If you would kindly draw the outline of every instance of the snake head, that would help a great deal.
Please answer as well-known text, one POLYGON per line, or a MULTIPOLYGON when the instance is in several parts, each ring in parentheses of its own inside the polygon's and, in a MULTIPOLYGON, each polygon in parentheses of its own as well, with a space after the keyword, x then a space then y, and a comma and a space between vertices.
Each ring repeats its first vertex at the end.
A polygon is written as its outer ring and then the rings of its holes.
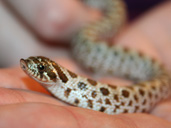
POLYGON ((20 65, 24 72, 30 76, 30 77, 43 84, 52 84, 56 82, 57 81, 57 77, 56 73, 57 74, 55 69, 53 65, 56 65, 56 63, 45 57, 41 56, 38 56, 34 57, 30 57, 26 59, 21 59, 20 61, 20 65))

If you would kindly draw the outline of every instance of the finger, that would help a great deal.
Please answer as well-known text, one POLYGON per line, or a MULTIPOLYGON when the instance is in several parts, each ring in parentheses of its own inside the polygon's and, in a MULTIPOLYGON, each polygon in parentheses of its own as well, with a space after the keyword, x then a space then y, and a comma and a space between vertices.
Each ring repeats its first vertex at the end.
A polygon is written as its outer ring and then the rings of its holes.
POLYGON ((135 127, 140 128, 148 127, 163 128, 170 128, 171 124, 169 122, 153 116, 145 114, 129 114, 115 115, 113 116, 94 111, 71 107, 62 107, 53 105, 43 104, 28 103, 26 104, 22 104, 8 105, 0 106, 0 127, 4 127, 8 128, 12 126, 14 128, 21 127, 25 127, 25 128, 29 127, 35 128, 39 127, 43 128, 52 127, 69 128, 67 127, 74 128, 88 128, 86 127, 94 128, 98 127, 99 128, 120 128, 122 127, 127 128, 131 128, 135 127))
POLYGON ((151 114, 152 114, 159 117, 170 121, 171 123, 171 98, 167 100, 160 103, 152 110, 151 114))
POLYGON ((42 92, 47 93, 47 92, 42 86, 32 79, 27 76, 20 68, 11 68, 7 69, 0 69, 0 78, 1 84, 0 82, 0 87, 9 88, 13 88, 28 89, 35 91, 39 91, 42 92))
POLYGON ((0 105, 10 104, 21 103, 30 102, 45 103, 57 105, 68 105, 66 104, 65 103, 60 101, 55 98, 54 98, 51 96, 46 95, 42 93, 39 93, 27 90, 16 89, 12 89, 0 88, 0 105))
MULTIPOLYGON (((17 89, 12 89, 0 88, 0 103, 1 105, 8 104, 12 104, 26 102, 36 102, 52 104, 59 105, 69 105, 55 98, 49 97, 51 96, 44 95, 41 93, 37 93, 35 92, 17 89)), ((171 103, 171 99, 169 99, 165 101, 160 103, 155 107, 154 108, 150 113, 159 117, 167 120, 171 120, 171 107, 170 109, 171 103)))
MULTIPOLYGON (((4 3, 6 1, 0 1, 0 20, 1 18, 0 27, 0 49, 1 47, 0 54, 0 61, 1 59, 0 66, 3 67, 7 67, 17 65, 19 65, 19 61, 21 58, 25 58, 32 55, 36 55, 53 56, 63 58, 69 58, 69 54, 70 56, 68 49, 54 48, 45 46, 41 44, 39 40, 33 36, 27 28, 15 17, 10 12, 4 3)), ((0 73, 0 75, 4 75, 2 74, 0 73)), ((15 73, 14 76, 16 75, 15 73)))
POLYGON ((171 70, 171 57, 169 56, 168 55, 171 50, 171 40, 170 36, 171 30, 170 28, 171 24, 171 1, 164 2, 166 3, 160 5, 147 13, 147 14, 140 18, 135 22, 120 36, 116 42, 122 45, 132 48, 142 51, 148 55, 153 57, 161 61, 171 70))
POLYGON ((68 1, 69 0, 45 0, 41 1, 37 0, 32 0, 26 1, 28 0, 17 0, 15 1, 11 0, 7 0, 15 9, 37 32, 45 38, 50 39, 60 39, 58 38, 66 39, 70 34, 74 32, 80 27, 87 22, 98 17, 98 12, 94 10, 88 11, 87 10, 79 1, 72 0, 68 1))

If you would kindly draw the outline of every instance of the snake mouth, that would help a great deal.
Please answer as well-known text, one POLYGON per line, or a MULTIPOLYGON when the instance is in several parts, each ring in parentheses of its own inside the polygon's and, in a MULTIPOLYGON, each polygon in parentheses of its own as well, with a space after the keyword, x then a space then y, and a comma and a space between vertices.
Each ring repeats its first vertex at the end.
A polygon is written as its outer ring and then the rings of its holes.
POLYGON ((20 66, 25 72, 28 68, 26 61, 27 60, 21 59, 20 60, 20 66))

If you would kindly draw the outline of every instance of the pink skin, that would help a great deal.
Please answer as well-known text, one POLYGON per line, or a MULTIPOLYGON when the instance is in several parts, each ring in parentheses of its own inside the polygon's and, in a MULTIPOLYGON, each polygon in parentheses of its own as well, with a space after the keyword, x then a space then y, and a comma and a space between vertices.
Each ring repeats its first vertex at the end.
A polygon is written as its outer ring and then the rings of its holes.
MULTIPOLYGON (((80 128, 94 127, 103 128, 107 127, 118 128, 122 127, 127 128, 137 127, 138 128, 150 127, 151 128, 170 128, 171 126, 171 106, 171 99, 169 99, 160 103, 152 110, 150 114, 129 114, 113 115, 113 116, 94 111, 81 108, 77 108, 69 106, 53 98, 46 95, 42 95, 41 93, 49 94, 44 88, 24 74, 24 72, 19 68, 8 68, 6 69, 0 69, 0 111, 0 127, 10 128, 11 127, 15 128, 20 127, 30 127, 34 128, 41 127, 58 127, 63 128, 67 127, 80 128), (42 92, 40 93, 36 93, 32 91, 42 92)), ((148 54, 164 62, 169 69, 171 69, 171 58, 168 54, 171 49, 171 44, 168 42, 171 42, 170 36, 171 30, 170 28, 171 24, 171 18, 170 14, 171 10, 171 2, 167 2, 167 3, 155 9, 144 16, 131 25, 128 29, 117 38, 119 44, 125 45, 129 47, 139 49, 148 54), (155 33, 155 36, 152 34, 155 33)), ((66 56, 67 57, 58 58, 57 61, 64 66, 76 72, 82 73, 74 62, 74 61, 66 56)), ((110 78, 102 81, 110 82, 110 78)), ((25 45, 30 44, 26 40, 25 45)), ((23 50, 28 49, 23 46, 23 50)))

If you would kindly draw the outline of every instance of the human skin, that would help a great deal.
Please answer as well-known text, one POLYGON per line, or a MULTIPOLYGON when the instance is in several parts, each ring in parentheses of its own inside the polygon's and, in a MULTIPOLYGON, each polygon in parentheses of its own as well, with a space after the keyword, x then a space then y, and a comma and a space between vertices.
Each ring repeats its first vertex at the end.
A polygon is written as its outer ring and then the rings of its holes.
MULTIPOLYGON (((8 128, 9 127, 31 127, 35 128, 40 127, 58 127, 63 128, 67 127, 80 128, 94 127, 105 128, 105 127, 110 128, 134 128, 132 127, 142 128, 146 127, 151 128, 171 128, 171 123, 168 121, 171 121, 171 99, 169 99, 160 103, 148 114, 127 114, 113 115, 113 116, 98 112, 81 108, 72 107, 65 104, 60 101, 48 96, 33 92, 34 91, 49 94, 45 89, 33 80, 29 78, 24 74, 20 68, 10 68, 6 69, 0 69, 0 88, 0 105, 0 127, 8 128)), ((169 55, 171 48, 171 40, 170 36, 171 30, 171 17, 169 13, 171 10, 171 2, 168 2, 153 10, 138 20, 129 27, 118 37, 116 42, 126 46, 140 50, 149 55, 154 57, 159 60, 165 63, 168 68, 171 69, 171 64, 170 62, 171 58, 169 55)), ((67 58, 62 60, 57 58, 56 61, 68 68, 72 70, 78 72, 78 67, 74 64, 73 60, 67 58)))

